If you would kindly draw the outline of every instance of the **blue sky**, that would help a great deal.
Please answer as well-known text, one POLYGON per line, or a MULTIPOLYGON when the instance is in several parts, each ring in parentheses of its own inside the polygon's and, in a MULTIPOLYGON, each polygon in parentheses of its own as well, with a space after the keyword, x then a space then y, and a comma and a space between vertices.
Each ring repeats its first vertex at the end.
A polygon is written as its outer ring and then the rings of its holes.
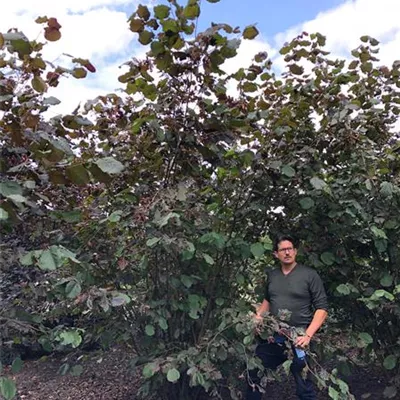
POLYGON ((284 31, 305 21, 313 19, 320 13, 335 7, 344 2, 340 0, 222 0, 218 3, 211 4, 205 0, 202 0, 202 14, 198 25, 202 29, 209 25, 210 22, 223 22, 231 25, 243 27, 252 24, 256 24, 262 34, 266 39, 271 38, 277 34, 284 31))
MULTIPOLYGON (((268 51, 274 63, 274 70, 283 70, 285 66, 279 54, 279 47, 303 31, 311 32, 319 32, 327 36, 327 50, 331 51, 333 57, 350 58, 351 51, 360 44, 359 36, 370 35, 381 41, 380 57, 382 64, 389 65, 395 60, 400 60, 400 0, 223 0, 214 4, 202 0, 202 13, 200 17, 198 31, 204 30, 213 22, 226 23, 243 28, 248 25, 256 24, 261 34, 253 41, 243 41, 236 59, 230 60, 225 69, 228 73, 249 65, 254 55, 261 51, 268 51)), ((63 80, 58 87, 49 91, 48 95, 57 97, 63 102, 53 108, 54 113, 71 111, 80 103, 99 95, 113 92, 121 86, 116 78, 123 73, 119 66, 133 57, 144 57, 147 50, 138 44, 137 35, 129 31, 127 20, 139 3, 153 6, 163 0, 15 0, 4 2, 0 15, 0 31, 4 32, 11 28, 18 27, 30 38, 39 38, 43 28, 33 22, 39 16, 56 17, 62 26, 62 37, 60 41, 47 45, 43 52, 45 59, 64 65, 67 61, 62 53, 68 53, 78 57, 90 59, 97 69, 96 74, 91 74, 89 79, 79 80, 73 79, 63 80)), ((185 0, 179 2, 184 5, 185 0)))

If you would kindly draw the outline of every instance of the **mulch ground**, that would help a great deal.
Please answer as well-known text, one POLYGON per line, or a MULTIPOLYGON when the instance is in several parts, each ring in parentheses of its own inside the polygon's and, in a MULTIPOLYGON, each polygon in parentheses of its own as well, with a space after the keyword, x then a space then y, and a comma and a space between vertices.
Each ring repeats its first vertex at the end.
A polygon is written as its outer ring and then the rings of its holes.
MULTIPOLYGON (((131 360, 134 356, 133 352, 122 348, 115 348, 105 352, 100 351, 83 354, 71 354, 66 357, 51 358, 26 362, 22 370, 14 376, 18 387, 18 395, 20 400, 135 400, 140 381, 129 366, 131 360), (77 377, 70 374, 71 370, 64 375, 60 375, 60 370, 67 362, 71 367, 78 365, 83 367, 83 373, 77 377)), ((360 371, 347 380, 351 389, 357 400, 379 400, 384 398, 382 393, 387 383, 387 377, 377 372, 360 371)), ((270 385, 264 399, 273 400, 296 400, 294 383, 290 377, 282 382, 275 382, 270 385)), ((320 393, 318 399, 322 400, 329 399, 326 393, 320 393)))
POLYGON ((15 376, 19 397, 22 400, 133 400, 138 389, 138 382, 128 364, 134 355, 123 349, 116 348, 105 352, 100 351, 83 354, 69 355, 68 357, 51 358, 25 362, 22 370, 15 376), (71 367, 78 366, 83 366, 83 372, 78 376, 71 375, 74 371, 71 367), (63 376, 60 371, 65 364, 69 364, 71 368, 63 376))

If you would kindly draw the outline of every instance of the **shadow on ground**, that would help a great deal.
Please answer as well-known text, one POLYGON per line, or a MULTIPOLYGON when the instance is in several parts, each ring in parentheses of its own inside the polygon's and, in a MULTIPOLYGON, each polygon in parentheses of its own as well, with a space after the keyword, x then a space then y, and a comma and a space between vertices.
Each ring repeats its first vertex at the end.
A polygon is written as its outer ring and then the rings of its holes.
MULTIPOLYGON (((75 353, 63 358, 50 358, 26 362, 21 372, 14 376, 18 387, 18 398, 26 400, 135 400, 138 387, 138 380, 129 367, 129 363, 134 353, 121 348, 115 348, 106 352, 99 351, 86 354, 75 353), (59 374, 62 369, 66 370, 65 364, 69 364, 70 368, 77 365, 83 367, 83 373, 77 377, 70 374, 79 371, 80 367, 70 370, 64 375, 59 374)), ((383 392, 387 384, 387 377, 382 373, 360 370, 348 379, 350 387, 357 400, 377 400, 384 399, 383 392)), ((268 388, 268 393, 264 396, 264 400, 296 400, 295 389, 290 376, 282 382, 274 382, 268 388)), ((324 400, 329 398, 326 393, 319 393, 318 399, 324 400)))

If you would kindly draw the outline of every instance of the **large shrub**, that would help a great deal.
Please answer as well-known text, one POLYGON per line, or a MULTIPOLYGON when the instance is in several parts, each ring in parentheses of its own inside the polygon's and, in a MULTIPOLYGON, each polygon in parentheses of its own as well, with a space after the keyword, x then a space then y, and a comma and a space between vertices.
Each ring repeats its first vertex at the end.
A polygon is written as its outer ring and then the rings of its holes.
MULTIPOLYGON (((379 65, 377 41, 365 35, 350 62, 329 58, 322 34, 302 34, 280 50, 286 64, 283 74, 276 76, 267 53, 256 54, 252 64, 230 75, 224 72, 224 61, 235 56, 241 41, 254 39, 259 33, 253 25, 241 31, 226 24, 214 24, 202 33, 195 32, 200 9, 198 0, 191 0, 184 7, 171 0, 169 5, 158 5, 151 10, 141 5, 129 20, 129 27, 149 49, 145 59, 128 61, 129 70, 118 79, 125 85, 126 96, 111 94, 94 99, 78 112, 47 120, 42 115, 56 100, 45 93, 65 75, 80 78, 94 69, 88 60, 76 58, 72 68, 53 67, 44 62, 40 54, 43 44, 28 40, 20 31, 0 35, 0 43, 8 55, 0 59, 1 140, 3 148, 0 219, 7 248, 13 250, 12 262, 2 262, 8 274, 24 274, 23 285, 4 297, 0 318, 25 338, 39 341, 47 351, 80 346, 94 341, 106 346, 122 340, 131 344, 137 353, 132 363, 140 366, 144 380, 141 390, 143 396, 153 395, 170 399, 194 398, 204 392, 215 394, 228 390, 234 399, 247 368, 260 365, 251 353, 254 336, 251 318, 252 304, 261 299, 264 268, 271 264, 271 239, 278 231, 291 230, 303 240, 300 259, 320 271, 332 300, 332 319, 327 336, 335 336, 334 322, 349 339, 345 344, 359 349, 356 353, 343 348, 343 342, 324 342, 321 357, 332 358, 336 353, 342 372, 363 359, 382 362, 386 370, 399 370, 399 228, 398 143, 393 127, 399 113, 400 62, 389 67, 379 65), (228 87, 237 86, 237 96, 228 96, 228 87), (66 315, 72 322, 64 324, 66 315)), ((348 396, 346 386, 335 374, 327 375, 315 369, 320 385, 330 385, 330 397, 348 396)), ((47 40, 49 30, 59 31, 54 19, 42 19, 37 22, 47 24, 47 40)), ((265 332, 272 331, 275 322, 268 318, 265 332)), ((395 383, 385 394, 396 396, 395 383)))

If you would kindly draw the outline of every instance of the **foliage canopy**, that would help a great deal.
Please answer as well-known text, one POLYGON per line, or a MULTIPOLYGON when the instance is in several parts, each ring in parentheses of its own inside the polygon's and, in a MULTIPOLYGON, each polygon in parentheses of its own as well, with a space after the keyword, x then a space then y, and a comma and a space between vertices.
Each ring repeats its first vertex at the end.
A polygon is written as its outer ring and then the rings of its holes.
MULTIPOLYGON (((105 347, 124 340, 135 348, 134 365, 140 366, 144 380, 141 395, 157 394, 170 399, 194 398, 203 391, 214 395, 228 389, 232 398, 237 398, 238 374, 260 364, 251 351, 254 340, 250 305, 261 298, 264 269, 271 264, 271 238, 280 231, 290 230, 302 239, 301 260, 320 271, 331 298, 332 318, 321 349, 320 360, 336 358, 342 375, 355 363, 378 362, 389 371, 399 371, 400 345, 400 261, 399 142, 394 127, 400 108, 400 61, 390 67, 379 65, 377 40, 364 35, 351 61, 331 58, 325 49, 325 36, 303 32, 280 50, 286 64, 281 75, 275 73, 267 53, 256 54, 252 64, 228 75, 224 70, 225 61, 236 56, 241 41, 257 38, 257 27, 234 28, 226 24, 214 24, 204 32, 196 33, 196 23, 201 11, 199 0, 189 0, 184 7, 172 0, 151 10, 141 4, 129 20, 129 28, 148 49, 145 59, 127 61, 128 71, 119 77, 126 93, 100 96, 70 114, 45 119, 46 112, 60 100, 48 95, 61 79, 80 79, 96 70, 88 59, 72 58, 68 69, 45 62, 41 53, 46 43, 31 41, 18 30, 0 34, 0 141, 2 145, 0 196, 0 229, 3 238, 0 317, 3 341, 39 343, 46 352, 98 343, 105 347), (348 346, 358 349, 353 357, 336 339, 338 332, 346 332, 348 346)), ((329 388, 332 399, 347 395, 348 388, 335 372, 327 377, 316 367, 318 383, 329 388)), ((46 40, 57 41, 62 31, 57 19, 44 17, 36 21, 44 26, 46 40)), ((1 395, 10 400, 16 393, 11 381, 3 377, 0 382, 1 395)), ((384 393, 395 397, 397 381, 384 393)), ((273 319, 266 324, 266 334, 275 327, 273 319)))

